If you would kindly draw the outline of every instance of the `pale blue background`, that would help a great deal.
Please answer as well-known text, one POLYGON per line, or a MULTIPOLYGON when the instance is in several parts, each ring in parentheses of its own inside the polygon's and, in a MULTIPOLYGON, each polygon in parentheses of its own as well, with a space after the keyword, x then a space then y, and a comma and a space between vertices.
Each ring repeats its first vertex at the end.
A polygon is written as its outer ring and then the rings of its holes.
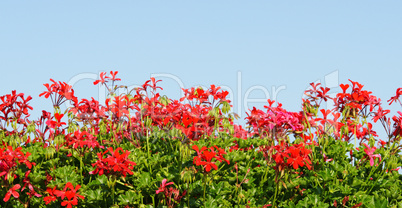
MULTIPOLYGON (((402 5, 401 1, 272 1, 264 0, 242 1, 226 0, 204 1, 51 1, 0 1, 0 65, 1 75, 0 94, 10 93, 13 89, 34 96, 32 118, 38 118, 42 109, 51 110, 51 101, 37 96, 45 89, 43 83, 49 82, 49 78, 67 82, 73 77, 81 73, 97 73, 104 71, 117 70, 125 85, 142 84, 153 73, 169 73, 180 78, 186 87, 214 84, 230 86, 235 94, 234 104, 237 114, 238 72, 242 72, 242 97, 251 86, 260 85, 266 87, 271 93, 271 87, 286 86, 286 90, 279 91, 277 98, 288 110, 299 111, 302 94, 310 82, 323 79, 334 71, 339 73, 339 83, 348 83, 347 79, 357 80, 383 100, 388 100, 401 85, 402 68, 402 5)), ((78 98, 98 97, 98 88, 91 83, 95 80, 85 79, 74 85, 78 98)), ((166 94, 173 98, 179 98, 179 87, 171 80, 167 79, 162 82, 166 94)), ((254 91, 251 97, 258 98, 264 97, 261 91, 254 91)), ((394 105, 390 107, 395 114, 402 107, 394 105)), ((339 92, 340 88, 333 88, 334 92, 339 92)))

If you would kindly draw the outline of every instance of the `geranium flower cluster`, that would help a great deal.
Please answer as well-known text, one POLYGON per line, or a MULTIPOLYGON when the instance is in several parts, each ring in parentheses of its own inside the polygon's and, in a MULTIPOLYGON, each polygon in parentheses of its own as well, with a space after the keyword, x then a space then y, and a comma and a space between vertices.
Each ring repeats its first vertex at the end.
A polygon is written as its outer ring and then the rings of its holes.
POLYGON ((361 113, 366 116, 369 109, 370 113, 376 106, 380 105, 381 100, 374 96, 373 96, 371 91, 363 90, 364 85, 360 84, 360 83, 349 80, 352 83, 351 92, 349 93, 346 92, 349 87, 349 84, 341 84, 340 86, 343 92, 337 94, 335 100, 334 98, 336 108, 341 112, 347 108, 349 111, 346 117, 354 117, 361 113))
POLYGON ((98 141, 96 137, 86 131, 82 131, 76 130, 73 135, 72 133, 66 135, 66 138, 65 136, 67 146, 70 146, 74 148, 75 149, 80 148, 84 149, 95 148, 103 148, 103 146, 100 146, 98 141))
POLYGON ((197 155, 198 156, 195 156, 192 163, 198 166, 201 166, 206 173, 210 172, 212 168, 216 170, 218 170, 218 168, 216 164, 215 165, 216 161, 220 162, 224 161, 228 164, 230 164, 230 161, 224 158, 223 155, 226 154, 225 150, 216 146, 211 147, 209 148, 205 147, 205 146, 200 149, 197 145, 192 145, 192 149, 196 151, 197 155), (215 159, 214 161, 213 163, 213 159, 215 159))
POLYGON ((22 151, 22 147, 19 147, 14 150, 11 146, 7 146, 3 148, 0 148, 0 182, 2 182, 2 186, 8 187, 12 186, 7 192, 3 199, 6 203, 12 195, 15 198, 19 198, 20 194, 16 191, 21 188, 21 184, 13 184, 12 181, 19 177, 15 173, 21 164, 25 164, 25 165, 29 170, 25 173, 25 177, 22 181, 24 185, 21 191, 23 191, 27 186, 29 190, 28 194, 31 198, 33 196, 40 197, 41 195, 36 192, 28 177, 31 172, 32 167, 36 164, 31 162, 27 159, 31 155, 28 151, 25 155, 22 151))
POLYGON ((18 167, 21 164, 25 164, 28 169, 31 169, 34 164, 35 166, 35 163, 31 163, 28 159, 28 157, 32 154, 28 152, 25 154, 21 151, 23 147, 19 147, 14 150, 11 146, 7 146, 3 148, 0 148, 0 177, 4 177, 4 180, 6 180, 10 177, 16 178, 17 177, 14 173, 14 172, 18 167))
POLYGON ((276 167, 275 168, 280 171, 281 171, 287 167, 291 167, 295 170, 296 170, 300 167, 304 167, 305 166, 310 170, 312 167, 312 163, 310 159, 310 156, 311 150, 307 148, 306 147, 304 143, 296 144, 292 144, 294 145, 290 146, 285 142, 281 142, 281 143, 273 147, 276 151, 276 153, 272 155, 276 163, 276 167))
POLYGON ((92 97, 91 100, 85 99, 80 99, 82 100, 78 103, 74 103, 74 105, 70 110, 76 117, 78 121, 80 121, 84 123, 84 125, 88 124, 90 125, 94 125, 98 124, 100 120, 106 118, 105 111, 106 109, 101 106, 99 102, 92 97))
POLYGON ((121 95, 116 95, 114 90, 123 86, 107 86, 108 81, 121 81, 116 76, 117 72, 110 71, 111 77, 107 77, 105 72, 101 74, 101 79, 94 82, 94 84, 101 84, 105 86, 113 97, 107 99, 104 106, 100 106, 93 101, 81 101, 80 104, 76 104, 71 111, 81 119, 89 117, 85 120, 89 120, 91 116, 98 115, 104 116, 107 113, 106 117, 111 116, 113 121, 121 124, 119 133, 115 134, 120 137, 123 135, 130 138, 130 134, 125 133, 133 130, 137 133, 146 134, 143 121, 147 120, 151 121, 151 125, 159 128, 168 130, 173 128, 180 129, 189 140, 197 141, 203 136, 208 136, 212 135, 214 131, 223 129, 222 120, 227 119, 231 122, 232 118, 223 116, 224 114, 228 112, 230 100, 227 100, 228 92, 223 90, 219 87, 212 85, 206 90, 200 88, 182 89, 185 95, 179 100, 172 100, 161 96, 156 91, 162 88, 156 85, 162 80, 156 80, 153 77, 141 86, 121 95), (84 106, 91 107, 86 113, 84 106), (131 115, 130 111, 135 111, 131 115))
POLYGON ((62 206, 69 208, 72 208, 73 204, 74 206, 78 205, 78 200, 80 199, 84 200, 86 198, 85 197, 79 194, 78 191, 79 190, 81 186, 77 184, 75 188, 71 182, 67 182, 63 190, 57 190, 57 187, 49 188, 46 189, 46 193, 49 195, 43 198, 46 205, 56 201, 60 201, 62 206))
POLYGON ((93 171, 90 171, 89 174, 97 174, 101 175, 106 174, 104 175, 110 176, 108 175, 122 176, 126 177, 127 173, 131 175, 134 173, 132 171, 136 163, 129 160, 128 157, 130 153, 129 151, 126 151, 119 147, 113 151, 113 147, 109 147, 105 152, 101 153, 97 153, 98 159, 99 160, 92 164, 92 166, 97 168, 93 171), (104 155, 109 152, 111 154, 106 157, 104 159, 104 155), (122 154, 119 153, 122 152, 122 154))
POLYGON ((0 130, 4 130, 7 135, 18 133, 15 128, 13 131, 9 132, 7 129, 8 122, 14 121, 18 124, 21 124, 25 128, 29 122, 28 118, 30 115, 27 111, 34 109, 27 103, 32 99, 31 95, 25 98, 23 93, 18 93, 18 95, 14 89, 11 94, 0 96, 0 130))
POLYGON ((289 112, 282 108, 282 104, 279 102, 277 107, 273 107, 274 101, 268 100, 269 105, 263 107, 268 110, 265 112, 254 107, 247 115, 246 119, 248 124, 253 128, 253 135, 259 136, 278 139, 283 138, 290 132, 295 132, 303 130, 304 126, 300 124, 303 117, 301 113, 297 112, 289 112))
POLYGON ((47 91, 45 91, 38 96, 42 97, 40 96, 45 96, 45 98, 51 98, 53 105, 58 107, 62 104, 68 100, 69 100, 75 103, 77 102, 77 97, 74 96, 74 91, 71 86, 64 82, 60 82, 60 80, 58 83, 52 79, 49 80, 54 84, 49 85, 51 84, 45 83, 44 85, 47 89, 47 91))

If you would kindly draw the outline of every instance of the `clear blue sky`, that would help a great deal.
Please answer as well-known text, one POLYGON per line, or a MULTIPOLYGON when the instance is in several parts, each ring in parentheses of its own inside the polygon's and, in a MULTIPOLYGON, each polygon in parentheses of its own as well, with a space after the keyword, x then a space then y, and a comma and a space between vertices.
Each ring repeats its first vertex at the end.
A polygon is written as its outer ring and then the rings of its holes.
MULTIPOLYGON (((0 64, 1 74, 0 95, 16 90, 34 96, 32 118, 38 118, 42 109, 51 110, 51 101, 37 96, 46 88, 41 84, 49 82, 49 78, 67 82, 82 73, 97 73, 104 71, 117 70, 125 85, 143 84, 153 73, 164 73, 180 79, 186 88, 198 85, 225 85, 232 89, 236 114, 248 90, 257 85, 268 90, 273 97, 272 88, 287 87, 277 93, 276 99, 290 110, 299 111, 302 94, 310 82, 324 79, 329 74, 333 74, 328 83, 334 92, 339 92, 339 88, 333 87, 333 83, 347 83, 349 79, 361 82, 366 88, 385 101, 394 94, 396 89, 402 86, 402 26, 401 1, 271 1, 264 0, 242 1, 227 0, 207 1, 51 1, 0 1, 0 64), (241 86, 237 83, 241 72, 241 86), (242 98, 238 99, 239 92, 242 98)), ((83 79, 73 86, 79 98, 98 97, 98 89, 91 83, 95 80, 83 79)), ((180 92, 177 83, 173 79, 163 78, 162 86, 170 97, 178 98, 180 92)), ((248 95, 252 98, 264 98, 262 90, 254 90, 248 95)), ((395 112, 401 108, 396 105, 390 108, 395 112)), ((242 105, 241 112, 246 111, 242 105)))

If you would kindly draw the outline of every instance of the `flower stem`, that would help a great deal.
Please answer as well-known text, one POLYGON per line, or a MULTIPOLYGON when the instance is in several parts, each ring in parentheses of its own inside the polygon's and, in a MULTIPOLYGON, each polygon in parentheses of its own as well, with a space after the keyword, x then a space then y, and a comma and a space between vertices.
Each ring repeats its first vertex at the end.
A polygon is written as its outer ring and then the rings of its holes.
POLYGON ((273 207, 276 207, 276 200, 278 189, 279 183, 276 184, 276 185, 274 197, 273 203, 273 207))
POLYGON ((204 173, 204 187, 203 198, 204 208, 205 206, 205 200, 206 202, 205 197, 206 189, 207 175, 208 174, 204 173))

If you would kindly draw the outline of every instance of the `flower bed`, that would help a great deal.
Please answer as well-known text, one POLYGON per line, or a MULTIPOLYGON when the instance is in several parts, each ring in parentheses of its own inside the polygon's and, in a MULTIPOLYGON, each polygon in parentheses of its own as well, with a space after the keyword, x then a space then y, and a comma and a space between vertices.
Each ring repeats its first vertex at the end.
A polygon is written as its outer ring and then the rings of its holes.
MULTIPOLYGON (((153 77, 140 87, 132 90, 115 83, 121 79, 116 78, 117 72, 111 72, 108 77, 104 72, 94 84, 105 86, 109 92, 108 98, 104 104, 94 99, 78 99, 68 84, 52 80, 40 96, 53 102, 54 112, 42 111, 42 116, 34 121, 29 120, 29 102, 32 98, 16 91, 0 97, 0 125, 1 129, 0 161, 1 207, 213 207, 402 207, 402 176, 398 171, 402 163, 400 142, 402 133, 402 112, 392 117, 379 100, 359 83, 341 84, 342 92, 333 97, 328 96, 329 89, 313 83, 305 93, 308 99, 302 99, 301 110, 297 112, 286 111, 280 103, 269 100, 263 110, 254 108, 247 112, 246 127, 234 124, 238 116, 231 112, 231 101, 226 98, 229 93, 212 84, 209 89, 196 88, 184 89, 185 96, 178 100, 173 100, 159 94, 162 89, 153 77), (387 138, 379 138, 372 124, 380 122, 387 133, 387 138), (333 109, 322 109, 321 104, 334 99, 335 105, 333 109), (60 105, 69 101, 73 107, 62 111, 60 105), (117 89, 127 89, 126 93, 116 95, 117 89)), ((388 102, 401 104, 399 97, 402 93, 401 87, 388 102)))

